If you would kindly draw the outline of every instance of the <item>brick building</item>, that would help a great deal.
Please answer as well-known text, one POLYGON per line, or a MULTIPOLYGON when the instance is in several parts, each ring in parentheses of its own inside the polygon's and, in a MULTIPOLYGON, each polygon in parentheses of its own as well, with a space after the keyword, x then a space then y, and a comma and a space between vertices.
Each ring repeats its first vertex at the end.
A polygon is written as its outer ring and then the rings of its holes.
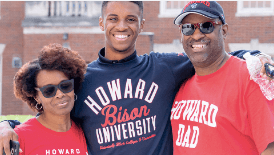
MULTIPOLYGON (((40 49, 45 45, 52 43, 59 43, 66 47, 70 48, 79 52, 87 62, 91 62, 97 58, 98 51, 104 46, 104 36, 98 25, 98 18, 100 15, 101 2, 97 1, 80 2, 68 1, 70 2, 41 1, 37 2, 27 1, 1 1, 0 4, 0 115, 19 114, 34 114, 26 104, 15 98, 13 91, 13 78, 18 69, 23 64, 36 57, 40 49)), ((229 25, 229 29, 228 36, 226 40, 226 51, 228 52, 240 49, 258 49, 274 57, 274 1, 219 1, 225 12, 226 21, 229 25)), ((144 13, 145 23, 144 30, 138 38, 136 48, 139 55, 149 52, 153 50, 157 52, 182 52, 183 50, 180 40, 180 36, 178 32, 178 26, 173 24, 174 17, 176 17, 187 2, 185 1, 144 1, 144 13)))

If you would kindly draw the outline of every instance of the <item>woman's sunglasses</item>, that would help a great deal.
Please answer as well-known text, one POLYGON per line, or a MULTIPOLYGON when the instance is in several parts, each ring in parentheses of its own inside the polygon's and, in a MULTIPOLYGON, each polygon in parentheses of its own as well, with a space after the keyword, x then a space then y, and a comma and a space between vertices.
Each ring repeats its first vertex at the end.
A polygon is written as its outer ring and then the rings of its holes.
POLYGON ((218 25, 222 23, 219 21, 209 21, 204 23, 188 24, 190 23, 184 24, 182 26, 182 33, 187 36, 192 35, 195 31, 196 28, 200 28, 199 29, 202 33, 207 34, 212 33, 214 29, 214 25, 218 25))
POLYGON ((68 93, 71 92, 74 88, 74 79, 70 79, 72 80, 66 80, 61 82, 57 85, 47 85, 43 87, 39 88, 34 88, 38 91, 41 91, 44 97, 46 98, 50 98, 55 96, 58 88, 60 88, 58 89, 64 93, 68 93))

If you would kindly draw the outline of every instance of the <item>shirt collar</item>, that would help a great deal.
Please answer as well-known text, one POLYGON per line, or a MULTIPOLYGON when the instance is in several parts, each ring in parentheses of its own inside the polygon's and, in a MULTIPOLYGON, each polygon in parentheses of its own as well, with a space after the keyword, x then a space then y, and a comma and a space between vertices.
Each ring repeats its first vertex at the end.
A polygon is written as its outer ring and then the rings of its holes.
POLYGON ((131 60, 132 60, 137 57, 136 50, 135 50, 133 54, 123 59, 119 60, 110 60, 104 57, 105 55, 105 48, 103 48, 99 51, 98 55, 101 62, 113 64, 116 63, 122 63, 127 62, 131 60))

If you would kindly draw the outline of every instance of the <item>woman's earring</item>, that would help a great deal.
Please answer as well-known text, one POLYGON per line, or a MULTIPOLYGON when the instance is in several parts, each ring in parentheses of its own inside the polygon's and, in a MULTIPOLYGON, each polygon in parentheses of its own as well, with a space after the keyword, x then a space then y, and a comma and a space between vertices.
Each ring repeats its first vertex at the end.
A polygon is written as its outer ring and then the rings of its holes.
POLYGON ((39 111, 43 108, 42 104, 37 104, 35 106, 38 111, 39 111), (40 107, 37 106, 39 105, 40 107))
POLYGON ((77 96, 74 92, 74 101, 78 100, 77 99, 77 96))

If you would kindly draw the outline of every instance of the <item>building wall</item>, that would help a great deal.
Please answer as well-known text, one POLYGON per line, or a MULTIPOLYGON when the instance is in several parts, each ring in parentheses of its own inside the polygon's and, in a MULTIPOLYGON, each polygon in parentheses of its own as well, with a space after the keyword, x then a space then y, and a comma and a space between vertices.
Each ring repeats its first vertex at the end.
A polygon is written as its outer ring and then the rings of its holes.
POLYGON ((13 92, 13 78, 18 69, 16 68, 12 68, 12 57, 16 56, 17 57, 22 57, 23 47, 23 36, 21 24, 24 17, 24 2, 17 2, 1 1, 1 8, 0 31, 0 43, 6 45, 5 49, 2 56, 3 56, 2 85, 2 115, 11 114, 18 114, 22 113, 22 108, 23 104, 19 100, 15 99, 13 92))
MULTIPOLYGON (((260 43, 273 43, 274 45, 274 16, 243 17, 236 17, 235 15, 237 11, 237 1, 221 1, 219 2, 223 8, 225 13, 226 21, 229 25, 228 36, 225 42, 226 42, 226 51, 230 51, 228 48, 228 44, 231 43, 250 43, 252 38, 253 39, 258 39, 260 43)), ((274 53, 274 48, 273 50, 273 55, 274 53)))
MULTIPOLYGON (((95 33, 68 33, 68 40, 63 40, 63 33, 25 33, 24 29, 29 27, 22 27, 22 21, 24 20, 25 2, 3 1, 1 3, 0 36, 0 44, 5 44, 6 46, 3 55, 3 66, 2 111, 2 115, 17 114, 36 114, 30 110, 26 104, 16 99, 13 93, 13 78, 18 69, 19 68, 12 68, 12 57, 21 57, 23 64, 37 57, 38 53, 42 48, 42 47, 51 43, 69 44, 70 48, 79 52, 82 57, 88 62, 98 59, 98 52, 104 45, 104 35, 100 30, 95 33)), ((257 39, 261 43, 274 44, 274 16, 256 17, 236 17, 235 15, 237 11, 237 1, 220 1, 225 13, 226 21, 229 25, 228 35, 226 39, 226 51, 230 52, 229 44, 238 43, 250 43, 251 39, 257 39)), ((159 1, 144 1, 144 14, 145 24, 143 33, 137 38, 136 48, 139 56, 140 55, 150 52, 154 44, 161 44, 167 47, 175 42, 179 47, 180 34, 178 30, 178 26, 173 24, 174 18, 158 18, 160 5, 159 1), (152 34, 154 34, 152 42, 152 36, 152 34)), ((167 48, 164 52, 171 52, 174 50, 167 48)), ((46 27, 49 29, 54 29, 57 27, 46 27)), ((181 51, 183 49, 179 48, 177 50, 181 51)))
POLYGON ((150 32, 154 32, 155 36, 154 37, 154 43, 160 43, 158 44, 167 43, 172 43, 174 39, 180 39, 179 28, 178 26, 173 24, 174 18, 158 18, 160 5, 159 1, 150 1, 148 2, 144 2, 144 16, 145 22, 144 31, 150 32))
MULTIPOLYGON (((25 63, 35 58, 37 58, 38 54, 38 53, 43 47, 43 46, 47 45, 51 43, 58 43, 60 44, 69 43, 70 48, 73 50, 78 51, 81 56, 88 62, 90 62, 97 59, 99 50, 104 47, 104 41, 105 39, 103 34, 68 34, 69 38, 68 40, 62 40, 63 34, 26 34, 28 35, 24 35, 24 50, 23 63, 25 63)), ((138 52, 138 54, 143 55, 141 54, 149 53, 150 49, 150 39, 148 35, 140 35, 137 40, 136 44, 136 48, 138 52)))

